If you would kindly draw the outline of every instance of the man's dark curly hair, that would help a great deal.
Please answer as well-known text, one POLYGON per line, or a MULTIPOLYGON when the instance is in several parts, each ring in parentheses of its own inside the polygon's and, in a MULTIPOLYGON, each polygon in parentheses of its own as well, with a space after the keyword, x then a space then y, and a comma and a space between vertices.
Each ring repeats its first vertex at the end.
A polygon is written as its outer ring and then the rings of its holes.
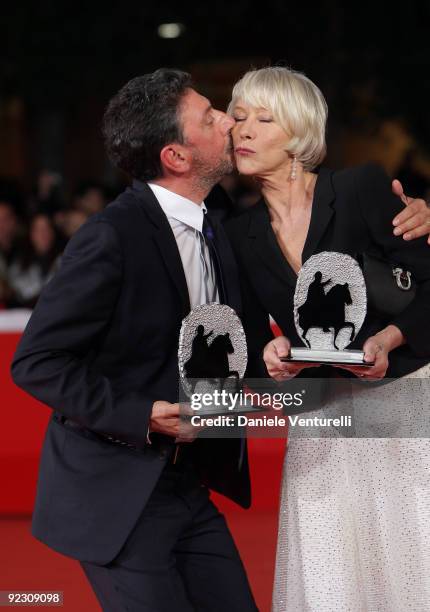
POLYGON ((147 181, 160 177, 163 173, 160 158, 160 152, 165 145, 171 142, 185 143, 178 115, 180 103, 187 89, 193 86, 191 77, 188 73, 171 69, 159 69, 154 72, 132 79, 110 100, 103 118, 103 134, 108 155, 113 163, 136 179, 147 181))

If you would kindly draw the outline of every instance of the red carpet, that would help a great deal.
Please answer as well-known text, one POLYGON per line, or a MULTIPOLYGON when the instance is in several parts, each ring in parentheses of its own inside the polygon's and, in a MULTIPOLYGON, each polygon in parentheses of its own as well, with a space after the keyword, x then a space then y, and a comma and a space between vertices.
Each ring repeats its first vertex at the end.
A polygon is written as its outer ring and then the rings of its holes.
MULTIPOLYGON (((99 612, 100 608, 90 588, 78 563, 54 552, 33 538, 29 532, 30 527, 28 518, 2 518, 0 522, 0 590, 63 591, 64 605, 60 608, 66 612, 99 612)), ((270 604, 276 536, 276 517, 274 512, 244 512, 231 513, 228 520, 248 572, 249 577, 260 612, 270 612, 270 604)), ((49 609, 41 605, 38 609, 49 609)))
MULTIPOLYGON (((51 412, 49 408, 32 399, 13 385, 9 372, 9 365, 20 335, 12 333, 0 333, 0 379, 3 433, 0 450, 0 590, 61 590, 65 593, 63 610, 73 612, 97 612, 99 607, 78 564, 52 551, 31 537, 29 530, 29 518, 33 505, 36 487, 38 460, 46 424, 51 412)), ((226 516, 245 564, 260 612, 269 612, 273 577, 277 523, 278 493, 285 440, 271 439, 251 439, 249 443, 253 493, 252 510, 245 511, 221 497, 214 495, 214 501, 226 516)))

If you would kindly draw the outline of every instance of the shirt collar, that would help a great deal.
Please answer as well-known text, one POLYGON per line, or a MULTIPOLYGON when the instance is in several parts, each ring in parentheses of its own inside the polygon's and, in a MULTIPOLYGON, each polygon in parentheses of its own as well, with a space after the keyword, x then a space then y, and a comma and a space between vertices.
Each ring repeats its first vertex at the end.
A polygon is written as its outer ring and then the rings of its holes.
POLYGON ((147 183, 150 188, 153 192, 166 216, 176 219, 182 223, 202 232, 204 214, 207 214, 207 209, 203 201, 200 206, 186 198, 159 185, 152 183, 147 183))

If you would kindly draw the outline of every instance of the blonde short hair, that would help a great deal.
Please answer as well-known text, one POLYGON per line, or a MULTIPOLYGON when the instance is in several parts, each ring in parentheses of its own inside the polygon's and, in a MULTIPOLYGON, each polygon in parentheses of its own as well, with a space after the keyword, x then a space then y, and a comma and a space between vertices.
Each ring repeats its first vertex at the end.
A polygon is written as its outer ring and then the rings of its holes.
POLYGON ((232 99, 226 112, 232 114, 235 104, 240 100, 253 107, 264 107, 272 113, 274 119, 291 137, 288 146, 288 152, 292 155, 297 155, 297 160, 302 163, 305 170, 312 170, 322 162, 326 153, 325 133, 328 110, 324 96, 316 85, 302 73, 283 67, 269 67, 247 72, 234 86, 232 94, 232 99))

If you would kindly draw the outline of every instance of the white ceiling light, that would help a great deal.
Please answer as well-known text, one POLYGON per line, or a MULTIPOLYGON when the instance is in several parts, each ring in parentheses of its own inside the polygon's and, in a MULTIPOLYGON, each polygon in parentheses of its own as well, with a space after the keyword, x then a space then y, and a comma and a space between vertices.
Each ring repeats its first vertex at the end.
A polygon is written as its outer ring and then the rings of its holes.
POLYGON ((158 26, 158 35, 162 38, 176 38, 180 36, 183 32, 185 28, 183 24, 179 23, 165 23, 158 26))

